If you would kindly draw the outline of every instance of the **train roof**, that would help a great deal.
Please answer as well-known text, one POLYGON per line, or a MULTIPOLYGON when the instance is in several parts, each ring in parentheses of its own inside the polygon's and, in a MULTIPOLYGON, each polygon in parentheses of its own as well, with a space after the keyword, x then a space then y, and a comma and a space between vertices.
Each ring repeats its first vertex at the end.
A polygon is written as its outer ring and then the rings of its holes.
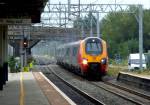
POLYGON ((92 38, 96 38, 101 40, 101 38, 97 37, 87 37, 84 39, 82 40, 86 40, 92 38))
POLYGON ((68 46, 77 45, 83 40, 78 40, 80 41, 71 42, 63 44, 58 47, 58 49, 61 48, 67 47, 68 46))
POLYGON ((69 46, 73 46, 74 44, 74 46, 79 44, 81 41, 85 41, 91 38, 96 38, 100 40, 105 41, 98 37, 87 37, 83 39, 78 41, 71 42, 63 44, 58 47, 59 48, 57 49, 62 48, 69 46))

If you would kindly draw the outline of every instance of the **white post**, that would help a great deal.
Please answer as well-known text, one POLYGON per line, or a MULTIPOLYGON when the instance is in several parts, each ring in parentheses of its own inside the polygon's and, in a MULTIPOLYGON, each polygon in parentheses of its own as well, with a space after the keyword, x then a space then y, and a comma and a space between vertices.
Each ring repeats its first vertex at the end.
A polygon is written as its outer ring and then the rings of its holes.
POLYGON ((101 37, 100 34, 100 28, 99 17, 99 13, 97 11, 97 37, 101 37))
POLYGON ((142 64, 142 61, 143 47, 143 10, 142 5, 139 5, 139 47, 140 61, 140 70, 144 69, 142 67, 143 62, 142 64))
POLYGON ((92 37, 93 36, 93 32, 92 28, 93 28, 92 24, 93 24, 92 20, 92 16, 91 15, 90 24, 90 36, 92 37))

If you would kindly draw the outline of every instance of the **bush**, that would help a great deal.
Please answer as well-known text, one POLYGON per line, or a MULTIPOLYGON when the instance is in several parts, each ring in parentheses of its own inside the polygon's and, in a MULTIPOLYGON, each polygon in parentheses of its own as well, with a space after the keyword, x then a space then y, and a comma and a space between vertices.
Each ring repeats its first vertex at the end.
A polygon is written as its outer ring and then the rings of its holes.
POLYGON ((20 70, 20 64, 18 64, 18 63, 14 56, 13 56, 9 57, 9 59, 8 64, 10 68, 10 72, 14 73, 15 72, 19 72, 20 70))

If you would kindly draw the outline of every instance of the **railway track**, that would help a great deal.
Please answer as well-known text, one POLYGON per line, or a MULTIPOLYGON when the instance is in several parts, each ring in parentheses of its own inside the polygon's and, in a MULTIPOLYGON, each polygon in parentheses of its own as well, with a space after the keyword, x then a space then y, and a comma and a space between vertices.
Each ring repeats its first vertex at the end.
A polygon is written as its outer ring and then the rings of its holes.
MULTIPOLYGON (((55 73, 56 72, 50 71, 52 72, 46 72, 43 74, 47 76, 46 77, 50 79, 54 84, 60 88, 62 87, 63 89, 60 90, 64 90, 64 91, 73 101, 79 105, 81 104, 81 105, 85 104, 92 105, 105 105, 104 103, 89 95, 83 91, 76 87, 71 84, 55 73), (71 94, 68 95, 68 93, 71 93, 74 95, 73 98, 69 95, 71 94), (78 102, 82 100, 84 102, 78 102), (68 90, 70 91, 68 92, 66 91, 68 90), (75 99, 79 99, 78 101, 75 99), (70 92, 72 90, 74 91, 70 92), (61 86, 60 84, 61 81, 61 86), (63 85, 65 84, 66 86, 63 85), (77 93, 78 95, 75 94, 77 93), (59 86, 58 84, 59 82, 59 86)), ((46 69, 46 67, 43 68, 46 69)), ((41 69, 43 69, 42 67, 41 69)))
POLYGON ((133 90, 120 86, 107 81, 100 81, 100 82, 98 81, 94 82, 86 80, 83 78, 79 76, 75 75, 73 75, 74 77, 75 78, 79 80, 80 81, 87 81, 85 82, 96 86, 96 87, 100 87, 99 88, 109 92, 116 95, 137 105, 149 105, 150 103, 150 96, 147 95, 134 90, 133 90))
POLYGON ((112 86, 120 89, 128 92, 141 97, 146 98, 144 99, 150 100, 150 95, 140 92, 137 91, 126 87, 120 86, 122 85, 118 85, 116 84, 111 82, 105 81, 104 83, 108 85, 111 85, 112 86))
POLYGON ((123 97, 122 98, 136 104, 137 105, 149 105, 150 104, 150 100, 146 98, 150 98, 150 97, 146 96, 143 94, 138 92, 137 94, 135 91, 131 91, 130 89, 130 91, 126 89, 121 89, 123 88, 116 85, 106 82, 102 82, 98 83, 96 82, 92 82, 90 83, 100 88, 101 89, 105 90, 119 96, 119 97, 123 97))
MULTIPOLYGON (((71 78, 74 78, 80 81, 85 82, 94 86, 97 87, 102 90, 102 89, 118 96, 125 100, 129 101, 134 104, 139 105, 149 105, 150 103, 150 96, 131 89, 120 86, 107 81, 100 81, 102 82, 96 81, 96 82, 85 80, 85 79, 81 77, 76 75, 72 75, 73 77, 71 78)), ((85 97, 86 97, 86 99, 91 101, 91 102, 95 104, 99 104, 101 105, 105 103, 106 102, 102 102, 87 93, 83 91, 73 84, 72 84, 66 80, 55 71, 55 72, 52 70, 54 74, 55 75, 59 78, 67 85, 73 89, 75 91, 79 93, 85 97)), ((64 72, 68 73, 64 75, 70 75, 68 71, 64 70, 63 72, 64 72)), ((60 69, 58 68, 53 68, 56 69, 60 69)), ((48 71, 49 73, 49 70, 48 71)))

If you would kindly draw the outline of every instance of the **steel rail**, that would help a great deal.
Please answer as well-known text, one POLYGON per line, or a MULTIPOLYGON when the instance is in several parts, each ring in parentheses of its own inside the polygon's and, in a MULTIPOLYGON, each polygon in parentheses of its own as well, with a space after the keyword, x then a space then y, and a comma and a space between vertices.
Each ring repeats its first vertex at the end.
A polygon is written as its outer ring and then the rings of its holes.
MULTIPOLYGON (((111 90, 104 87, 92 82, 89 82, 92 84, 104 90, 114 94, 124 99, 136 104, 137 105, 144 105, 144 104, 135 100, 124 95, 123 95, 111 90)), ((108 86, 110 85, 106 84, 103 82, 105 85, 109 85, 108 86)), ((112 85, 111 84, 111 86, 112 86, 112 85)), ((126 91, 125 90, 125 92, 126 92, 126 91)))
POLYGON ((136 90, 132 90, 126 87, 124 87, 120 85, 109 82, 105 82, 107 81, 103 82, 108 85, 111 85, 112 86, 120 89, 128 92, 141 97, 146 99, 150 100, 150 95, 145 94, 137 91, 136 90))

